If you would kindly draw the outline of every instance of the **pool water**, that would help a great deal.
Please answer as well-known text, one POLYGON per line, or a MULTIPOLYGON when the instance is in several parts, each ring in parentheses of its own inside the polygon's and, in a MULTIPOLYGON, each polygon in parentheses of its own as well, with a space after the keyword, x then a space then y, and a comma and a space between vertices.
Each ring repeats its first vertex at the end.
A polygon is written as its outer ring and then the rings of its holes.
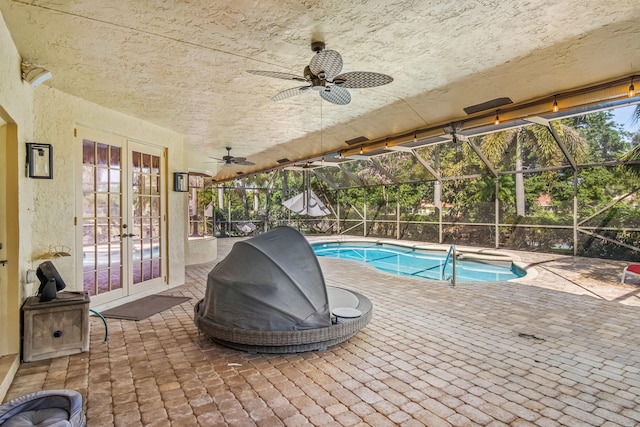
MULTIPOLYGON (((318 257, 330 257, 354 260, 366 263, 380 270, 395 274, 435 280, 442 280, 442 269, 448 253, 440 251, 429 251, 384 244, 334 243, 316 243, 311 245, 318 257)), ((503 281, 523 277, 526 273, 512 264, 511 268, 504 266, 499 266, 471 260, 456 259, 456 281, 503 281)), ((450 257, 444 270, 444 280, 449 280, 452 274, 452 262, 450 257)))

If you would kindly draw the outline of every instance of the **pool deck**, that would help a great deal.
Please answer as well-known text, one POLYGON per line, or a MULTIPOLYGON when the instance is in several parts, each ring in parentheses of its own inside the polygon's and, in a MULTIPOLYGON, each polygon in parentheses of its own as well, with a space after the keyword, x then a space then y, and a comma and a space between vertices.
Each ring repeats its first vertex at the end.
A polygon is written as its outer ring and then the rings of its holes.
MULTIPOLYGON (((204 294, 207 274, 216 262, 186 268, 187 283, 163 293, 188 296, 191 300, 139 322, 109 319, 109 341, 103 342, 104 328, 99 318, 91 317, 91 348, 87 353, 22 364, 5 400, 41 389, 72 388, 83 393, 89 426, 309 426, 630 426, 640 425, 640 285, 618 283, 625 263, 501 250, 535 272, 517 281, 493 283, 458 283, 454 288, 445 283, 390 275, 358 262, 326 258, 320 259, 327 284, 359 291, 374 303, 373 321, 350 340, 324 351, 287 355, 249 354, 224 348, 199 336, 193 322, 193 306, 204 294)), ((217 262, 225 256, 237 239, 219 239, 217 262)))

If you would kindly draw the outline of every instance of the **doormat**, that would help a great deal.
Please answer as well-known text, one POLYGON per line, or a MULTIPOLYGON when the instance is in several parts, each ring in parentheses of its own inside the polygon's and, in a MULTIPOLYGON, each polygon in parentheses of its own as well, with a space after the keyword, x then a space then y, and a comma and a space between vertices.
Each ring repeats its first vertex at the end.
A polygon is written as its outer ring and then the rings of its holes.
POLYGON ((138 321, 168 309, 191 299, 188 297, 163 295, 151 295, 101 312, 102 316, 108 318, 138 321))

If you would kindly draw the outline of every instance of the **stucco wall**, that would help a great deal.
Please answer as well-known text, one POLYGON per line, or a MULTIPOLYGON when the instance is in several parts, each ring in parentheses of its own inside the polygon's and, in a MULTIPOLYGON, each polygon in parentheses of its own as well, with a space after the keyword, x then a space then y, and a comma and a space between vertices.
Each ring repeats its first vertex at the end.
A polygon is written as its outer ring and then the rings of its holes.
POLYGON ((33 203, 34 216, 32 227, 32 258, 36 258, 52 244, 65 245, 71 248, 72 257, 58 258, 54 261, 64 278, 70 278, 72 289, 81 290, 83 285, 74 283, 78 272, 74 269, 78 256, 82 256, 82 248, 76 246, 76 228, 80 226, 81 220, 75 225, 76 208, 80 202, 80 155, 82 147, 74 137, 74 128, 80 126, 118 135, 131 140, 156 145, 167 149, 167 170, 165 183, 167 191, 167 231, 169 270, 169 286, 184 284, 184 241, 186 221, 184 213, 186 200, 181 193, 172 192, 172 172, 183 169, 183 138, 180 134, 110 110, 43 85, 35 90, 34 131, 35 142, 52 144, 54 155, 54 180, 34 180, 35 192, 33 203))
POLYGON ((207 239, 198 239, 188 240, 186 244, 185 259, 185 265, 193 265, 211 262, 217 258, 217 238, 209 238, 207 239))
POLYGON ((15 172, 25 170, 19 166, 20 158, 24 163, 25 145, 18 142, 27 140, 33 133, 32 119, 33 113, 33 93, 31 87, 21 81, 20 68, 21 58, 15 46, 2 17, 0 16, 0 77, 0 114, 11 130, 3 140, 3 154, 7 163, 7 169, 3 173, 12 175, 6 177, 11 186, 7 185, 6 192, 7 207, 2 205, 0 213, 12 219, 7 225, 3 253, 10 262, 3 269, 3 275, 0 281, 0 355, 19 352, 19 306, 22 299, 20 278, 28 266, 27 255, 31 250, 31 230, 29 226, 33 213, 30 207, 34 189, 29 184, 24 176, 15 172))
MULTIPOLYGON (((167 177, 171 177, 173 172, 187 169, 183 163, 183 135, 116 112, 48 87, 46 83, 35 89, 21 80, 20 69, 21 58, 2 19, 0 21, 0 88, 0 107, 17 126, 18 136, 17 156, 9 161, 18 162, 18 189, 10 189, 19 193, 19 224, 11 224, 19 229, 20 242, 17 257, 22 301, 34 289, 25 285, 26 271, 38 265, 33 260, 46 251, 51 244, 65 245, 71 248, 72 257, 55 259, 55 263, 71 290, 80 290, 83 285, 76 283, 76 256, 81 256, 82 252, 75 244, 75 230, 74 219, 78 193, 77 171, 79 166, 76 155, 81 148, 74 145, 73 129, 78 125, 117 134, 136 141, 149 143, 168 148, 167 177), (49 181, 25 178, 26 142, 52 143, 54 156, 54 179, 49 181)), ((173 192, 168 178, 167 183, 167 232, 169 271, 169 286, 184 284, 184 260, 186 225, 186 201, 182 194, 173 192)))

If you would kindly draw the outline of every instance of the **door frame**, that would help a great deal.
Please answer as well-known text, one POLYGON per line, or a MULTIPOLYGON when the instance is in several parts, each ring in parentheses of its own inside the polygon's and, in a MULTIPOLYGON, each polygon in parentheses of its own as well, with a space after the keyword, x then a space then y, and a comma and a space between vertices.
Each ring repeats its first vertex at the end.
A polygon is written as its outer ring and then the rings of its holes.
MULTIPOLYGON (((131 139, 126 139, 126 155, 125 159, 130 167, 131 161, 131 156, 132 151, 141 150, 147 148, 156 152, 160 160, 160 187, 158 191, 160 195, 160 215, 161 219, 160 228, 160 253, 163 255, 161 259, 161 275, 156 279, 151 279, 150 283, 133 284, 133 266, 131 265, 127 273, 127 295, 147 294, 152 291, 163 289, 168 285, 168 247, 166 243, 168 233, 166 228, 167 200, 168 196, 166 188, 167 182, 166 148, 156 145, 138 141, 131 139)), ((126 179, 129 191, 126 196, 127 212, 128 216, 122 219, 128 224, 129 232, 134 231, 133 222, 133 213, 131 208, 134 195, 131 189, 132 185, 130 181, 131 170, 128 170, 130 176, 126 179)), ((128 255, 133 253, 132 243, 134 241, 129 237, 126 242, 127 250, 128 255)))
MULTIPOLYGON (((130 161, 130 144, 146 146, 162 152, 160 167, 162 171, 160 184, 161 204, 161 233, 162 269, 161 280, 158 285, 142 288, 133 292, 131 263, 128 259, 127 264, 122 273, 122 287, 104 294, 91 296, 91 306, 101 305, 114 306, 115 302, 120 303, 136 299, 149 294, 160 292, 168 288, 168 260, 167 199, 168 195, 167 188, 167 147, 126 137, 122 135, 80 125, 74 127, 76 178, 76 192, 75 215, 77 256, 76 261, 76 277, 78 288, 84 290, 83 248, 82 169, 83 139, 87 139, 108 144, 117 142, 121 149, 121 164, 127 168, 122 170, 122 196, 123 222, 128 221, 131 217, 129 202, 131 202, 130 161)), ((131 244, 129 240, 123 243, 123 252, 126 247, 126 257, 130 254, 131 244)), ((121 254, 122 261, 123 263, 125 254, 121 254)))

